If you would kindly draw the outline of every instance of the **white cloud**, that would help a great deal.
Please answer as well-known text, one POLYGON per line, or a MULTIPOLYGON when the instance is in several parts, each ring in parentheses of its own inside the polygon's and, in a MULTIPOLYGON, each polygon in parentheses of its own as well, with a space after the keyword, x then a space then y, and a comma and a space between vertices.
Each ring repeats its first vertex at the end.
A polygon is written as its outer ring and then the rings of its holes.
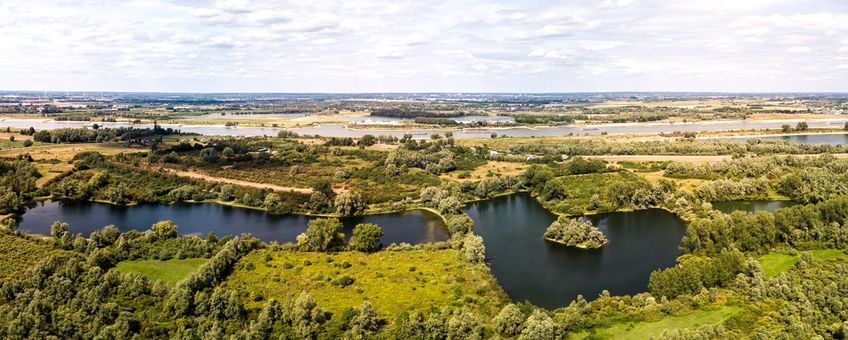
POLYGON ((354 1, 226 0, 215 1, 153 0, 102 1, 32 0, 0 5, 0 89, 195 91, 523 91, 648 90, 828 90, 845 91, 844 71, 848 61, 848 10, 840 0, 714 0, 583 0, 531 3, 516 0, 420 1, 361 0, 354 1))
POLYGON ((788 53, 808 53, 812 51, 812 48, 808 46, 792 46, 785 51, 788 53))

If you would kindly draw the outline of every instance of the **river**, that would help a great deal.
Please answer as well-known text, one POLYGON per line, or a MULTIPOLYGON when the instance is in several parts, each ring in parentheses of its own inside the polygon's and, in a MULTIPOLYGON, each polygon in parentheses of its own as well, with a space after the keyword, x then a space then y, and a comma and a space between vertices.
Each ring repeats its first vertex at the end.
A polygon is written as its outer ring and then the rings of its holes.
MULTIPOLYGON (((526 127, 492 128, 465 128, 452 131, 455 138, 489 138, 493 132, 501 136, 520 137, 538 137, 561 136, 570 134, 581 135, 657 133, 718 131, 764 129, 778 129, 784 124, 797 122, 799 120, 779 120, 747 121, 735 120, 733 121, 714 121, 683 123, 628 123, 579 126, 574 125, 530 128, 526 127)), ((307 135, 319 135, 329 137, 360 137, 366 134, 379 135, 390 135, 401 137, 405 134, 411 134, 417 138, 427 138, 434 133, 444 133, 448 131, 443 129, 354 129, 346 127, 345 124, 326 124, 307 127, 287 129, 268 127, 249 127, 245 126, 229 127, 222 125, 198 125, 160 124, 161 127, 178 129, 184 132, 218 136, 275 136, 281 129, 307 135)), ((8 118, 0 118, 0 127, 47 129, 53 129, 67 127, 91 127, 92 122, 43 120, 8 118)), ((832 128, 845 123, 848 119, 821 119, 817 120, 805 120, 811 128, 832 128)), ((128 127, 151 128, 152 124, 133 124, 122 122, 96 122, 100 126, 113 128, 120 127, 128 127)))

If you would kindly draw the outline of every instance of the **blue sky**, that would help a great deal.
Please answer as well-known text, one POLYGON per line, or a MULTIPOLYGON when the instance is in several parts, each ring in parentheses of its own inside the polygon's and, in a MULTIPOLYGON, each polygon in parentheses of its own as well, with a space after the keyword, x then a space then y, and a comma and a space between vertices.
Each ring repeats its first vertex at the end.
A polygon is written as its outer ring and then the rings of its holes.
POLYGON ((732 0, 460 1, 252 1, 246 0, 190 1, 171 0, 71 1, 12 0, 0 2, 0 90, 40 90, 228 92, 555 92, 616 91, 848 91, 848 0, 732 0))

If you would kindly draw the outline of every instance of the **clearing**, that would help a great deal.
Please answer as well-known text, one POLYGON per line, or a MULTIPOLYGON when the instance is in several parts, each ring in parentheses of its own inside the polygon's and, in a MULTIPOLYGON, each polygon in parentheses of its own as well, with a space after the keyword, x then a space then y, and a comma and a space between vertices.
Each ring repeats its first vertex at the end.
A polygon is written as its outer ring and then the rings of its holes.
MULTIPOLYGON (((764 274, 765 278, 771 278, 776 276, 783 272, 787 271, 793 267, 798 261, 799 255, 793 255, 777 253, 769 253, 758 258, 764 274)), ((814 259, 825 261, 835 260, 848 257, 842 250, 836 249, 820 249, 807 251, 812 255, 814 259)))
POLYGON ((208 260, 204 258, 191 258, 187 259, 172 259, 164 261, 152 259, 150 260, 134 260, 122 261, 117 264, 115 268, 116 270, 127 273, 131 272, 141 274, 151 280, 161 280, 166 283, 174 284, 187 276, 208 260))
POLYGON ((649 321, 618 323, 612 326, 598 329, 594 333, 582 332, 571 335, 567 338, 574 339, 580 339, 595 338, 625 340, 632 339, 638 339, 659 338, 665 330, 686 329, 696 329, 708 325, 717 325, 740 312, 743 308, 736 306, 725 306, 714 310, 697 310, 687 315, 679 316, 668 316, 658 321, 649 321))

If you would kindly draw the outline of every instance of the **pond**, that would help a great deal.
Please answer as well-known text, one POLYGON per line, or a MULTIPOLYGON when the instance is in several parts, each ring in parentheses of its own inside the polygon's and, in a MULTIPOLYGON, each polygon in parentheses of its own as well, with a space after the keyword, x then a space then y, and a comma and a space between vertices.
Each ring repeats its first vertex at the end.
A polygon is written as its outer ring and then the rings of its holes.
MULTIPOLYGON (((261 211, 214 204, 147 204, 135 206, 118 206, 99 203, 75 201, 45 201, 26 211, 20 222, 19 229, 28 232, 46 235, 50 235, 50 225, 57 220, 69 223, 71 233, 82 233, 86 235, 107 225, 113 224, 123 231, 132 230, 148 230, 153 223, 162 220, 170 220, 177 224, 179 234, 197 234, 204 235, 211 231, 219 236, 246 233, 250 233, 264 241, 293 242, 298 234, 304 232, 311 217, 300 215, 272 215, 261 211)), ((349 238, 355 225, 359 223, 375 223, 382 228, 384 235, 381 241, 384 245, 405 242, 413 244, 446 240, 450 237, 440 216, 424 210, 412 210, 404 212, 341 218, 344 232, 349 238)))
POLYGON ((542 238, 544 231, 557 218, 528 194, 517 194, 471 204, 465 211, 475 220, 475 232, 483 237, 492 270, 499 282, 514 301, 529 301, 542 307, 553 308, 565 306, 580 294, 588 300, 594 300, 605 288, 612 294, 633 294, 646 291, 650 273, 654 270, 674 265, 676 259, 681 253, 679 247, 686 228, 676 216, 664 210, 654 209, 586 216, 608 236, 609 243, 599 250, 584 250, 546 242, 542 238))
POLYGON ((797 202, 788 200, 736 200, 734 201, 729 201, 711 202, 713 208, 727 214, 737 211, 749 212, 753 213, 761 211, 772 212, 778 209, 793 206, 798 204, 797 202))

